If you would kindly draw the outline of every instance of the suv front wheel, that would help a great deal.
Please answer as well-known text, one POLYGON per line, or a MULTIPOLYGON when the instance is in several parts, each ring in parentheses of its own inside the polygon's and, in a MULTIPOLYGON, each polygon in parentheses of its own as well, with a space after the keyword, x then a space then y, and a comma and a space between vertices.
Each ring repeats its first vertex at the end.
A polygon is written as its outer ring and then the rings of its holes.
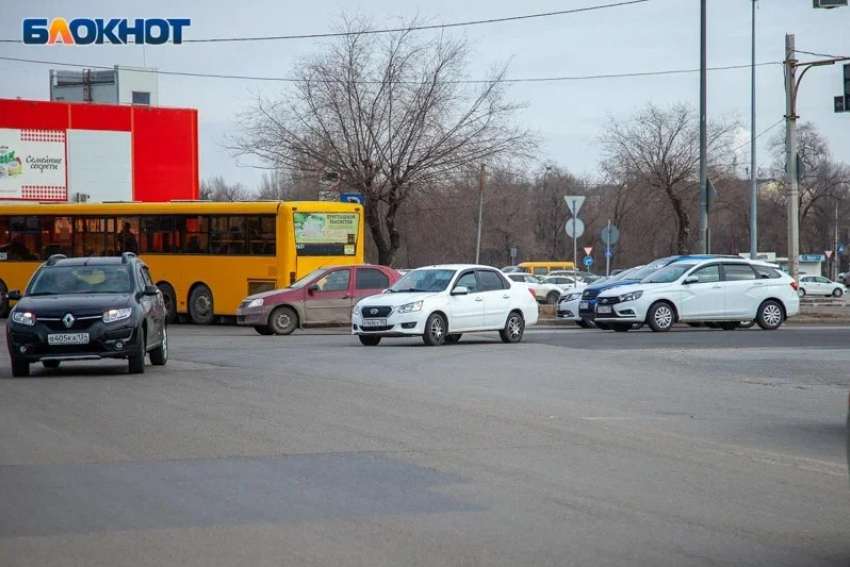
POLYGON ((12 360, 12 373, 13 377, 28 377, 30 374, 30 363, 23 361, 18 361, 12 360))
POLYGON ((128 359, 128 368, 130 374, 142 374, 145 370, 145 357, 147 353, 146 348, 146 334, 144 328, 139 328, 137 332, 139 337, 139 350, 137 354, 131 355, 128 359))

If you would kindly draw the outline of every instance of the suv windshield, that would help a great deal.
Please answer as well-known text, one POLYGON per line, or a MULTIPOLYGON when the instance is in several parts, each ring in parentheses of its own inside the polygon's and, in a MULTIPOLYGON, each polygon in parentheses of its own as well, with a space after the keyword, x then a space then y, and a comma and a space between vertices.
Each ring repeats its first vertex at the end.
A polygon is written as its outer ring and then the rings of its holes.
POLYGON ((59 266, 43 268, 35 276, 29 288, 27 296, 103 293, 130 294, 134 289, 129 265, 102 265, 100 266, 59 266))
POLYGON ((670 283, 675 281, 681 277, 684 273, 694 267, 697 264, 691 263, 675 263, 656 271, 641 281, 641 283, 670 283))
POLYGON ((667 257, 654 261, 635 271, 626 277, 630 280, 642 281, 654 272, 668 265, 678 257, 667 257))
POLYGON ((392 293, 399 292, 437 292, 445 290, 455 273, 455 270, 441 269, 418 269, 410 272, 401 279, 394 285, 387 290, 392 293))

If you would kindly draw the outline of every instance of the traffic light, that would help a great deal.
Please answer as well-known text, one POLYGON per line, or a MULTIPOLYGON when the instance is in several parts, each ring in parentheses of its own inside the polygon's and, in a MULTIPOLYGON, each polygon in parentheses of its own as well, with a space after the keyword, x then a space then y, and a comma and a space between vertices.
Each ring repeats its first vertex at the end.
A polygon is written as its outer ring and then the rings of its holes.
POLYGON ((823 8, 828 9, 846 6, 848 6, 848 0, 813 0, 813 8, 823 8))
POLYGON ((834 109, 836 113, 841 112, 850 112, 850 64, 845 64, 843 67, 843 95, 834 97, 834 109))
POLYGON ((844 79, 844 96, 850 98, 850 64, 844 64, 844 71, 843 75, 844 79))

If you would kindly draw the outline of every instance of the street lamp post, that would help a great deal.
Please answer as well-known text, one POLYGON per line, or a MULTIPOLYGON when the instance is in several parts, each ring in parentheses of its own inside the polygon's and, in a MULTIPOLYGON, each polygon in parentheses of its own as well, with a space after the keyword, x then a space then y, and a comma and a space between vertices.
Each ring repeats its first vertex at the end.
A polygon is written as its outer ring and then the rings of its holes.
POLYGON ((750 235, 750 255, 751 259, 757 259, 758 246, 757 203, 756 126, 756 4, 757 0, 752 0, 752 11, 751 86, 751 188, 750 235))

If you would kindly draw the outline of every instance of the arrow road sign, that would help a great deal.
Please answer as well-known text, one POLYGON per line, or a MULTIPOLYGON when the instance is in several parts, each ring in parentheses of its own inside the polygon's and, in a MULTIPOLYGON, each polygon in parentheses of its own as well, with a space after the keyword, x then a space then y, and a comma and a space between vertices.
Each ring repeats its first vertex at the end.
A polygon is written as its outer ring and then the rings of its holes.
POLYGON ((586 198, 585 196, 563 196, 566 202, 573 217, 578 217, 579 212, 586 198))
POLYGON ((616 226, 612 225, 608 226, 606 225, 603 229, 601 235, 602 241, 606 244, 612 245, 617 243, 619 239, 620 233, 616 226))
POLYGON ((588 254, 588 257, 591 253, 593 248, 591 247, 585 247, 583 248, 587 256, 588 254))
POLYGON ((572 218, 566 221, 565 228, 566 234, 571 238, 575 239, 582 236, 584 232, 585 227, 583 221, 577 218, 572 218))
POLYGON ((609 248, 607 250, 606 248, 605 254, 606 258, 612 258, 613 256, 613 250, 609 248))
POLYGON ((583 261, 584 265, 589 267, 593 265, 593 257, 588 255, 588 256, 585 257, 583 261))
POLYGON ((840 254, 844 254, 846 252, 846 248, 845 245, 840 245, 838 249, 838 251, 840 254))

